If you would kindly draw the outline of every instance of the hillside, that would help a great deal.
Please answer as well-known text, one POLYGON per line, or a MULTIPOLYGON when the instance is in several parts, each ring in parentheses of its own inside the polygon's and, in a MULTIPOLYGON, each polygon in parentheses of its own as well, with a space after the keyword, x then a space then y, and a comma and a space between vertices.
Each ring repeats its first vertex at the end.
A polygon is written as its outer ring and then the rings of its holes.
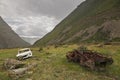
POLYGON ((68 44, 72 43, 89 42, 98 42, 115 41, 120 41, 120 0, 86 0, 81 4, 69 15, 52 30, 54 31, 52 31, 46 35, 41 39, 37 41, 34 45, 35 46, 43 45, 54 44, 68 44))
POLYGON ((20 38, 10 27, 0 16, 0 49, 3 48, 10 48, 23 47, 29 46, 29 44, 20 38))

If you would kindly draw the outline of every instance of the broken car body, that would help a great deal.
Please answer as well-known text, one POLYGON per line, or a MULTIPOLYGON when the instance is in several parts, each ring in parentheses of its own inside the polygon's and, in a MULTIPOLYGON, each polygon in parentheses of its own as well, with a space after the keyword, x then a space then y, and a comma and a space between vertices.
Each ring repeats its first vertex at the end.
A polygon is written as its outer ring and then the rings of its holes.
POLYGON ((32 50, 31 52, 30 48, 26 48, 18 50, 18 54, 15 56, 20 60, 25 59, 31 57, 32 57, 32 50))
POLYGON ((75 51, 68 52, 66 56, 69 62, 70 61, 77 62, 78 63, 82 66, 88 67, 88 68, 92 69, 92 70, 105 68, 107 65, 111 65, 113 63, 113 59, 111 58, 106 57, 101 54, 97 52, 95 52, 88 50, 73 50, 75 51))

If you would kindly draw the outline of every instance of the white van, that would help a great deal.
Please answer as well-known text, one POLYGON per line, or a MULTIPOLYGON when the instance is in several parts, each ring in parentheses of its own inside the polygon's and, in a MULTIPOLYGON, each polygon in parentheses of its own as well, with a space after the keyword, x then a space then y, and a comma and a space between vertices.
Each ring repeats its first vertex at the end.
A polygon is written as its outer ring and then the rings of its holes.
POLYGON ((32 50, 31 52, 30 48, 26 48, 18 50, 18 54, 16 56, 18 60, 22 60, 27 58, 32 57, 32 50))

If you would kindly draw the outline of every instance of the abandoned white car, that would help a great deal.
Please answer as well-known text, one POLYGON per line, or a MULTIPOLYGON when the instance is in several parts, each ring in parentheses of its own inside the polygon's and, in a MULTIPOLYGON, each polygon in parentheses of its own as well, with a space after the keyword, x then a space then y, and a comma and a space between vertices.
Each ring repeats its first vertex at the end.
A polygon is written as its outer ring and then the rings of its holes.
POLYGON ((22 60, 27 58, 32 57, 32 50, 31 52, 30 48, 26 48, 18 50, 18 54, 16 56, 18 60, 22 60))

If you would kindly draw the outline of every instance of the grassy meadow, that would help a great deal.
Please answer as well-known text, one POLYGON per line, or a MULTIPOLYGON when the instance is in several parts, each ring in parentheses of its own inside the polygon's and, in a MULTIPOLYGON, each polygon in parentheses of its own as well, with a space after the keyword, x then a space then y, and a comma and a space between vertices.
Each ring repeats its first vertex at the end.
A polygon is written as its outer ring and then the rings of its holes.
MULTIPOLYGON (((120 80, 120 46, 116 45, 107 45, 102 47, 98 47, 95 45, 88 45, 87 47, 88 49, 100 52, 107 56, 112 56, 113 60, 114 58, 114 62, 111 66, 107 66, 106 69, 106 71, 101 71, 103 72, 97 71, 93 71, 86 69, 82 67, 78 64, 76 63, 68 62, 66 58, 66 54, 67 52, 77 48, 80 46, 76 45, 62 45, 64 46, 59 46, 56 48, 53 46, 49 46, 42 48, 40 52, 39 51, 38 52, 39 48, 31 48, 33 53, 33 57, 23 61, 24 62, 28 64, 31 63, 37 63, 37 66, 29 71, 28 70, 27 74, 23 75, 24 76, 18 79, 19 80, 120 80)), ((2 68, 2 65, 5 59, 10 58, 16 58, 15 55, 17 54, 17 50, 19 49, 2 49, 4 50, 0 50, 0 80, 13 80, 8 76, 8 72, 2 68)))

